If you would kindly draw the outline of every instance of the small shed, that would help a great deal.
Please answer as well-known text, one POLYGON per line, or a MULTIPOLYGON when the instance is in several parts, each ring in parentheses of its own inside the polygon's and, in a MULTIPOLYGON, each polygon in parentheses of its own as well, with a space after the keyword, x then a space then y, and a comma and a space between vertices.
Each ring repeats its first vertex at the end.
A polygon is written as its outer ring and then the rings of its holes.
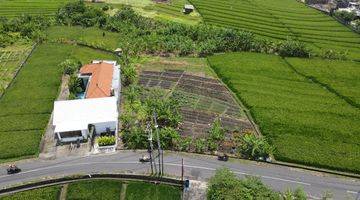
POLYGON ((193 5, 189 4, 185 4, 183 9, 183 13, 185 14, 189 14, 195 10, 193 9, 195 9, 193 5))

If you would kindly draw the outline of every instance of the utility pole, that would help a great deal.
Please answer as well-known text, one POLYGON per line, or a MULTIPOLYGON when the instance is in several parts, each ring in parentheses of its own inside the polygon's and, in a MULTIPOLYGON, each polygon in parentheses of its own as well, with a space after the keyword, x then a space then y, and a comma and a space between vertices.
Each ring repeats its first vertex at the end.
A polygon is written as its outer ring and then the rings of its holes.
POLYGON ((157 136, 158 152, 159 164, 158 162, 159 166, 159 176, 162 175, 163 175, 163 158, 161 146, 159 134, 157 120, 157 115, 155 111, 154 112, 154 123, 155 129, 157 136))
POLYGON ((182 157, 182 162, 181 175, 181 179, 183 182, 184 178, 184 160, 182 157))
POLYGON ((152 157, 153 149, 152 136, 152 132, 151 127, 149 122, 147 122, 147 129, 148 135, 149 147, 149 151, 148 149, 149 153, 150 161, 151 169, 151 173, 154 174, 154 169, 155 167, 155 173, 157 173, 156 165, 154 161, 154 167, 153 166, 153 155, 152 157))

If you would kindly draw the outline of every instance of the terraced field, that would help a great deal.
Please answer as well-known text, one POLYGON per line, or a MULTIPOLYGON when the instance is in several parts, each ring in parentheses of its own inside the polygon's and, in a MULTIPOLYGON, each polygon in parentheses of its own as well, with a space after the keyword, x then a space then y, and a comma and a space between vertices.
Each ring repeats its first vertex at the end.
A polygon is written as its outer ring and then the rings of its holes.
POLYGON ((65 3, 71 0, 46 0, 48 1, 40 0, 0 0, 0 16, 8 17, 12 17, 17 16, 23 14, 40 14, 50 16, 54 15, 59 7, 65 3))
POLYGON ((284 60, 278 56, 252 53, 231 53, 209 57, 209 62, 215 71, 248 107, 264 135, 269 139, 276 148, 275 156, 278 160, 294 162, 321 167, 356 172, 360 172, 360 122, 360 108, 343 98, 344 95, 356 103, 360 93, 352 91, 360 91, 357 74, 360 74, 360 68, 358 63, 341 61, 337 62, 322 60, 297 59, 297 58, 284 60))
POLYGON ((29 156, 33 156, 37 154, 39 150, 39 144, 45 127, 48 122, 53 105, 54 100, 58 94, 58 90, 61 80, 62 69, 56 66, 70 56, 80 59, 83 63, 88 62, 94 59, 114 59, 113 55, 87 48, 72 45, 52 44, 43 44, 37 47, 12 84, 0 99, 0 139, 1 143, 0 148, 0 161, 21 157, 29 156))
POLYGON ((360 59, 360 35, 353 32, 330 17, 320 12, 305 6, 305 5, 293 0, 203 0, 191 0, 198 10, 206 23, 221 26, 247 30, 252 32, 261 37, 277 40, 283 40, 289 37, 292 37, 307 43, 311 48, 318 52, 322 49, 331 49, 345 51, 349 51, 349 57, 356 59, 360 59))

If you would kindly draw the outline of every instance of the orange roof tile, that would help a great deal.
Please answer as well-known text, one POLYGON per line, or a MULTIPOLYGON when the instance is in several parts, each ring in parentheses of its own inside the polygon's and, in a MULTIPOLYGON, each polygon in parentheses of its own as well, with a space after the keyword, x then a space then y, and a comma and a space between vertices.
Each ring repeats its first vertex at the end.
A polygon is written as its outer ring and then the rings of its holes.
POLYGON ((111 96, 112 81, 113 73, 113 65, 108 63, 100 62, 102 63, 84 65, 80 70, 81 75, 82 74, 87 74, 91 75, 90 81, 89 81, 86 93, 86 98, 96 98, 107 97, 111 96))

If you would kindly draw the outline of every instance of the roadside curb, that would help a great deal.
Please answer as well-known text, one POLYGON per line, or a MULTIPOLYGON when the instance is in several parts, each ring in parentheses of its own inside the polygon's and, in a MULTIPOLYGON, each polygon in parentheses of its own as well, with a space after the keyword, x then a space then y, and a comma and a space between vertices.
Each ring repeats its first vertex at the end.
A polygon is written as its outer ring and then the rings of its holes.
POLYGON ((63 184, 65 183, 69 183, 82 180, 99 179, 115 179, 137 181, 142 181, 156 184, 160 183, 177 186, 183 188, 184 182, 178 179, 169 178, 165 177, 160 177, 140 175, 126 174, 89 174, 87 175, 73 176, 54 179, 50 179, 48 180, 25 184, 8 188, 0 189, 0 197, 6 194, 11 194, 17 192, 45 187, 63 184))

